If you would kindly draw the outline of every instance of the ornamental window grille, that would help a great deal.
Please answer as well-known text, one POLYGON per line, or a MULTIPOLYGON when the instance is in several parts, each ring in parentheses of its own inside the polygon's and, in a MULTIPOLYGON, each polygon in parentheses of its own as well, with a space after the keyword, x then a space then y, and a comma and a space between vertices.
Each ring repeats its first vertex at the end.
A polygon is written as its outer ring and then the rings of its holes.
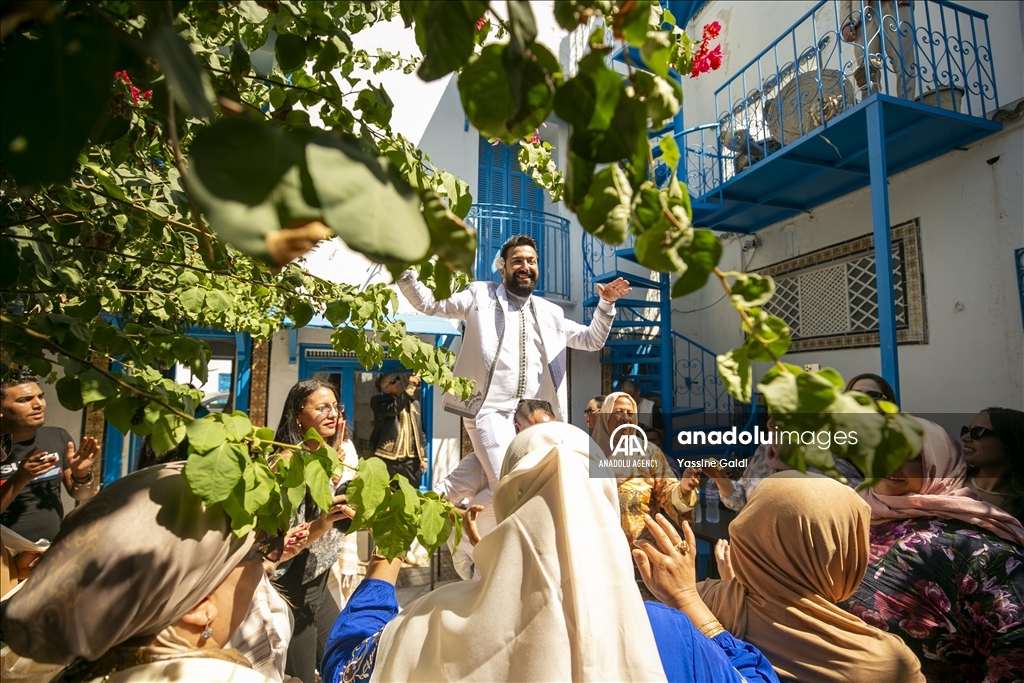
MULTIPOLYGON (((793 331, 792 352, 878 345, 879 315, 873 238, 867 235, 761 269, 760 274, 773 276, 777 286, 775 295, 764 307, 766 312, 784 319, 793 331)), ((900 343, 927 343, 923 298, 923 281, 920 259, 919 230, 916 220, 892 228, 892 260, 897 338, 900 343)))

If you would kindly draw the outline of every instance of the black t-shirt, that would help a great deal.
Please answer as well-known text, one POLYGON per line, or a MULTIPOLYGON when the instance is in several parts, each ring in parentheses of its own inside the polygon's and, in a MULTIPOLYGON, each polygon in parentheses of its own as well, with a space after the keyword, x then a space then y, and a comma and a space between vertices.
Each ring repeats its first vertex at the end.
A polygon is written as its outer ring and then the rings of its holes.
POLYGON ((0 517, 2 524, 33 542, 43 539, 52 541, 60 525, 64 512, 61 496, 61 488, 63 484, 63 472, 67 468, 66 455, 67 444, 73 440, 66 430, 54 427, 40 427, 33 439, 13 444, 11 451, 6 460, 0 464, 0 479, 6 481, 14 475, 22 462, 37 447, 47 454, 56 454, 59 458, 58 466, 29 482, 15 498, 0 517))

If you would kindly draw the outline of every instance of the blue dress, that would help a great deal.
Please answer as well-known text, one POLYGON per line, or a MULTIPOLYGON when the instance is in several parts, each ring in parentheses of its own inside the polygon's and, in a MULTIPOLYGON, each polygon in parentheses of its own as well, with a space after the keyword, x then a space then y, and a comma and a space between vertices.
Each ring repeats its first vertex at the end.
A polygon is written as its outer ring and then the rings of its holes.
MULTIPOLYGON (((780 683, 770 664, 754 646, 734 638, 726 631, 709 640, 698 631, 683 613, 659 603, 645 602, 661 661, 669 682, 689 683, 758 681, 780 683)), ((348 683, 369 681, 374 666, 378 639, 383 629, 398 613, 398 604, 394 585, 375 579, 366 579, 355 590, 335 624, 328 639, 320 669, 324 683, 348 683)))

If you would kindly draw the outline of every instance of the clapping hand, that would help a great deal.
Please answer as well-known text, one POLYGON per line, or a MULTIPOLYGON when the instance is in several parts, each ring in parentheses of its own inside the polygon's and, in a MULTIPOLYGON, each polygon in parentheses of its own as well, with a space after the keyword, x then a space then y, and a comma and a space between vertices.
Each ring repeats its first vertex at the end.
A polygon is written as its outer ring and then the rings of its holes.
POLYGON ((596 285, 600 298, 611 303, 613 303, 632 292, 632 289, 627 281, 620 277, 615 280, 605 285, 599 284, 596 285))
POLYGON ((655 543, 642 539, 635 541, 632 554, 644 582, 653 595, 666 604, 680 609, 696 596, 696 540, 688 524, 683 521, 683 528, 686 539, 682 539, 667 518, 659 514, 656 521, 649 516, 645 516, 645 524, 655 543))
POLYGON ((93 466, 98 450, 98 445, 96 439, 92 437, 86 437, 82 439, 81 445, 76 452, 73 442, 68 442, 67 446, 66 457, 67 463, 73 477, 80 479, 86 477, 93 466))
POLYGON ((731 549, 729 541, 720 538, 715 545, 715 558, 720 578, 724 580, 730 580, 736 577, 731 564, 731 549))

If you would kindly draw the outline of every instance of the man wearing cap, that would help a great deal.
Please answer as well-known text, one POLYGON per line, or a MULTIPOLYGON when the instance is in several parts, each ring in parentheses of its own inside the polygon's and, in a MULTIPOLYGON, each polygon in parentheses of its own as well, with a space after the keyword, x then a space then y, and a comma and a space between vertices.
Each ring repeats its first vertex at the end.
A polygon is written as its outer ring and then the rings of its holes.
POLYGON ((478 281, 443 301, 437 301, 430 290, 418 281, 414 271, 405 271, 396 283, 414 308, 424 314, 465 320, 467 325, 453 373, 476 381, 472 395, 463 402, 450 395, 445 396, 445 410, 466 418, 465 426, 491 487, 496 486, 506 448, 515 436, 514 413, 521 400, 541 398, 551 403, 559 421, 567 417, 566 348, 590 351, 602 350, 610 331, 615 312, 614 302, 632 291, 627 281, 620 278, 606 285, 596 285, 601 299, 589 327, 567 319, 559 306, 533 294, 539 275, 537 243, 528 235, 516 235, 503 244, 496 262, 502 283, 478 281))

